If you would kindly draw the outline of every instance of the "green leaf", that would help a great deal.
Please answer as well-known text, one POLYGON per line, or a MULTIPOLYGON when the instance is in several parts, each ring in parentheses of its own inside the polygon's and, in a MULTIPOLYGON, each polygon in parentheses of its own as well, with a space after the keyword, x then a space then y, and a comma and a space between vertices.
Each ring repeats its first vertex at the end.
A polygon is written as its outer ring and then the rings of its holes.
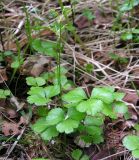
POLYGON ((116 101, 120 101, 124 98, 125 94, 126 93, 116 92, 114 94, 114 98, 116 101))
POLYGON ((57 130, 61 133, 65 132, 67 134, 72 133, 76 127, 77 129, 79 125, 79 122, 75 120, 69 119, 65 119, 67 120, 64 120, 56 126, 57 130))
POLYGON ((132 28, 132 33, 137 34, 139 34, 139 29, 132 28))
POLYGON ((42 139, 44 140, 48 140, 48 141, 52 139, 53 137, 57 137, 59 133, 57 132, 59 131, 57 131, 55 126, 54 126, 47 128, 41 135, 42 139))
POLYGON ((92 125, 99 126, 103 125, 104 121, 103 117, 96 117, 86 116, 85 121, 84 119, 84 124, 87 125, 92 125))
MULTIPOLYGON (((68 71, 65 67, 61 66, 60 67, 60 75, 65 75, 68 71)), ((59 67, 57 66, 54 70, 55 75, 56 77, 59 73, 59 67)))
POLYGON ((0 98, 3 99, 7 98, 8 95, 9 97, 11 93, 10 90, 8 90, 0 89, 0 98))
POLYGON ((77 103, 85 99, 87 99, 87 97, 83 89, 81 88, 75 88, 75 89, 71 91, 66 94, 65 93, 62 97, 62 100, 68 103, 77 103))
POLYGON ((132 151, 135 150, 139 149, 139 137, 134 135, 129 135, 125 137, 124 136, 123 143, 123 144, 127 149, 132 151))
MULTIPOLYGON (((64 86, 68 81, 66 76, 62 75, 61 77, 60 75, 60 82, 61 86, 64 86)), ((56 76, 53 80, 53 83, 57 85, 59 84, 59 81, 57 77, 56 76)))
POLYGON ((128 110, 127 106, 124 102, 118 101, 114 103, 114 111, 117 113, 125 114, 128 110))
POLYGON ((133 9, 133 8, 139 4, 139 1, 137 0, 125 0, 124 2, 120 7, 120 11, 123 12, 129 11, 133 9))
POLYGON ((44 81, 46 80, 41 77, 35 77, 37 78, 31 77, 27 77, 26 79, 26 83, 30 86, 43 86, 46 82, 44 81))
POLYGON ((124 41, 131 40, 133 37, 132 33, 128 32, 126 32, 121 35, 121 39, 124 41))
POLYGON ((20 61, 18 60, 16 60, 11 63, 11 68, 18 69, 20 66, 20 61))
POLYGON ((46 99, 46 98, 38 94, 39 95, 32 95, 27 97, 27 101, 31 104, 33 104, 33 103, 38 106, 45 105, 52 100, 48 99, 46 99))
POLYGON ((44 88, 45 93, 46 97, 50 98, 55 96, 59 94, 60 94, 60 86, 59 85, 55 85, 53 86, 49 86, 44 88))
POLYGON ((90 99, 86 101, 84 101, 82 102, 77 105, 76 109, 80 112, 85 112, 89 115, 92 115, 93 116, 97 114, 97 113, 102 111, 103 107, 103 102, 100 100, 94 99, 90 99))
POLYGON ((54 108, 56 109, 52 109, 48 114, 46 118, 46 123, 49 125, 56 125, 57 124, 64 119, 64 111, 60 108, 54 108))
POLYGON ((80 160, 89 160, 89 156, 85 155, 83 155, 80 160))
POLYGON ((92 136, 97 135, 101 135, 102 133, 102 128, 97 126, 86 126, 86 132, 90 135, 94 135, 92 136))
POLYGON ((36 82, 34 77, 27 77, 26 80, 27 85, 32 86, 36 86, 36 82))
POLYGON ((45 97, 45 92, 44 88, 40 87, 31 87, 28 93, 30 95, 42 95, 40 96, 45 97))
POLYGON ((91 94, 91 97, 102 100, 104 102, 108 104, 112 103, 114 101, 114 97, 112 91, 112 90, 113 89, 109 88, 103 87, 105 88, 94 88, 91 94))
POLYGON ((69 118, 74 120, 81 121, 85 116, 85 114, 78 111, 77 111, 75 107, 71 107, 67 109, 69 110, 68 111, 67 114, 69 118))
POLYGON ((45 106, 41 106, 37 108, 37 115, 40 115, 38 116, 42 117, 46 116, 48 112, 48 108, 45 106))
POLYGON ((32 47, 37 51, 39 52, 53 57, 57 57, 57 53, 58 54, 56 50, 57 50, 57 44, 55 42, 51 41, 43 41, 39 39, 34 39, 32 43, 32 47))
POLYGON ((36 77, 35 79, 38 86, 43 86, 46 82, 44 81, 46 80, 41 77, 36 77))
POLYGON ((92 73, 92 72, 94 68, 93 64, 86 64, 85 67, 86 72, 91 73, 92 73))
POLYGON ((134 150, 133 149, 132 154, 134 158, 139 158, 139 149, 138 150, 134 150))
POLYGON ((102 111, 102 113, 106 116, 108 116, 113 119, 116 119, 117 117, 116 113, 113 111, 113 109, 112 105, 106 104, 105 103, 102 111))
POLYGON ((72 151, 72 155, 71 153, 73 159, 76 160, 80 160, 80 158, 82 155, 82 151, 80 149, 76 149, 72 151))
POLYGON ((105 141, 104 140, 104 139, 102 135, 97 134, 92 136, 93 140, 93 144, 99 144, 105 141))
POLYGON ((139 131, 139 124, 135 124, 134 129, 137 131, 139 131))
POLYGON ((12 51, 5 51, 4 54, 5 58, 6 56, 10 56, 14 54, 13 53, 12 51))
POLYGON ((49 127, 47 123, 46 122, 46 117, 45 119, 44 117, 39 119, 35 122, 36 123, 32 125, 31 128, 32 128, 34 132, 39 133, 43 132, 43 131, 49 127))

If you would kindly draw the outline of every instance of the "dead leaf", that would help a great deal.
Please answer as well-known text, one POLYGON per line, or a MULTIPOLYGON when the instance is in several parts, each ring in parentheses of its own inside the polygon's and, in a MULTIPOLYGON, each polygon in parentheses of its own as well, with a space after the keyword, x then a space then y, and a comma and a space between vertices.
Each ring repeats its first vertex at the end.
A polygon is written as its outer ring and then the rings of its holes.
POLYGON ((74 23, 75 23, 76 26, 80 29, 82 29, 90 26, 90 23, 86 17, 81 15, 82 16, 80 16, 76 19, 74 23))
POLYGON ((22 66, 21 70, 20 71, 22 75, 28 75, 35 76, 35 77, 40 75, 45 69, 45 66, 49 64, 50 62, 50 58, 46 57, 47 56, 39 55, 40 56, 36 55, 38 56, 29 57, 25 60, 23 65, 22 66))
POLYGON ((26 125, 28 122, 25 118, 26 117, 21 116, 20 119, 21 120, 17 123, 12 122, 4 121, 2 127, 2 132, 3 132, 5 136, 13 135, 17 135, 21 133, 21 131, 22 127, 26 125))
POLYGON ((15 123, 9 122, 7 122, 5 121, 2 126, 2 132, 3 132, 5 136, 16 135, 20 134, 20 132, 19 125, 15 123))
POLYGON ((10 119, 15 118, 17 117, 17 114, 15 110, 10 108, 9 107, 6 111, 9 116, 9 118, 12 118, 10 119))
POLYGON ((135 105, 136 105, 139 99, 139 98, 136 92, 129 92, 127 91, 125 96, 123 100, 126 102, 131 103, 135 105))
POLYGON ((4 83, 3 82, 8 80, 8 78, 6 72, 6 68, 0 68, 0 83, 4 83))
POLYGON ((109 11, 104 10, 106 11, 102 11, 98 8, 96 8, 94 12, 95 17, 96 17, 93 22, 95 25, 102 26, 107 26, 112 22, 113 18, 112 13, 109 11))

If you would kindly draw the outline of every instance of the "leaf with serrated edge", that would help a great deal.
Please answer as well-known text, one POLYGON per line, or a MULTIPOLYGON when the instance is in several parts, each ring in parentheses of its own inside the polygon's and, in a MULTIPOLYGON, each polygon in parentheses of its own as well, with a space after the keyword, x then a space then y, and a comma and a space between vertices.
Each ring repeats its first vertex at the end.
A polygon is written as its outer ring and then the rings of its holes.
POLYGON ((52 109, 48 114, 46 117, 46 123, 49 125, 55 125, 62 121, 64 118, 64 111, 60 108, 54 108, 56 109, 52 109))
POLYGON ((114 111, 117 113, 125 114, 128 110, 128 107, 127 106, 124 102, 118 101, 114 103, 114 111))
POLYGON ((45 129, 49 127, 47 123, 46 124, 46 119, 44 117, 39 119, 35 122, 36 123, 32 125, 31 128, 32 128, 34 132, 39 133, 40 133, 45 130, 45 129))
POLYGON ((114 101, 114 97, 112 91, 111 90, 106 88, 106 87, 102 88, 94 88, 91 94, 91 97, 94 98, 99 99, 108 104, 110 104, 114 101))
POLYGON ((83 89, 79 87, 80 88, 73 89, 75 90, 69 91, 66 95, 65 93, 62 97, 62 100, 68 103, 77 103, 85 99, 87 99, 87 97, 83 89))
POLYGON ((35 79, 38 86, 43 86, 46 82, 44 81, 46 80, 41 77, 36 77, 35 79))
POLYGON ((47 128, 41 135, 42 139, 44 140, 48 140, 48 141, 52 139, 54 137, 58 136, 59 133, 58 132, 55 127, 56 126, 54 126, 47 128))
POLYGON ((90 99, 86 101, 84 101, 82 102, 77 105, 76 109, 80 112, 85 112, 89 115, 92 115, 93 116, 97 113, 102 111, 103 107, 103 102, 101 100, 95 99, 90 99))
POLYGON ((76 127, 77 129, 79 125, 79 122, 75 120, 69 119, 65 119, 67 120, 64 120, 56 126, 57 130, 61 133, 65 132, 67 134, 72 133, 76 127))
POLYGON ((124 137, 123 141, 123 145, 128 149, 132 151, 133 150, 139 149, 139 137, 134 135, 129 135, 125 137, 124 137))
POLYGON ((45 105, 49 102, 50 102, 50 99, 45 99, 47 98, 40 96, 42 95, 32 95, 27 97, 27 101, 31 104, 33 104, 33 103, 38 106, 45 105))
POLYGON ((134 150, 133 149, 132 154, 134 158, 139 158, 139 149, 138 150, 134 150))

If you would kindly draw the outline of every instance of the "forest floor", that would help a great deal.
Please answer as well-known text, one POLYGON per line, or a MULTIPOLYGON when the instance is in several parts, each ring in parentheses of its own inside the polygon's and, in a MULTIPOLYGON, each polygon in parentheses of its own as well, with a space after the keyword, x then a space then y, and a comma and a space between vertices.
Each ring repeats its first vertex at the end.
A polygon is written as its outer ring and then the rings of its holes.
MULTIPOLYGON (((88 155, 90 160, 132 160, 134 159, 129 151, 124 148, 122 141, 123 137, 127 135, 136 133, 134 126, 139 122, 139 98, 138 94, 139 84, 139 38, 138 40, 139 29, 134 29, 138 27, 139 19, 138 5, 126 12, 120 12, 119 8, 122 7, 123 1, 99 0, 82 0, 72 1, 64 0, 62 5, 56 0, 0 0, 0 84, 0 88, 10 90, 12 96, 1 98, 0 103, 0 160, 30 160, 34 158, 47 158, 55 160, 73 160, 70 155, 72 150, 78 148, 82 149, 86 155, 88 155), (67 138, 67 144, 52 141, 48 143, 41 139, 39 135, 35 134, 32 130, 30 126, 35 123, 39 117, 38 110, 34 104, 27 103, 27 94, 29 87, 26 83, 26 77, 39 77, 42 73, 51 71, 58 63, 68 69, 67 75, 70 80, 77 87, 82 87, 89 96, 93 87, 100 86, 113 86, 117 90, 125 93, 124 101, 127 105, 130 116, 128 118, 119 113, 117 120, 106 119, 103 127, 104 133, 104 142, 99 144, 93 144, 83 148, 83 144, 76 143, 72 136, 67 138), (60 50, 60 56, 58 61, 52 56, 56 53, 48 54, 42 54, 43 46, 31 47, 34 39, 56 41, 61 35, 60 39, 63 44, 63 50, 60 50), (62 26, 60 27, 54 22, 61 22, 62 26), (65 10, 62 13, 61 9, 63 6, 65 10)), ((66 138, 61 136, 60 138, 66 138)))

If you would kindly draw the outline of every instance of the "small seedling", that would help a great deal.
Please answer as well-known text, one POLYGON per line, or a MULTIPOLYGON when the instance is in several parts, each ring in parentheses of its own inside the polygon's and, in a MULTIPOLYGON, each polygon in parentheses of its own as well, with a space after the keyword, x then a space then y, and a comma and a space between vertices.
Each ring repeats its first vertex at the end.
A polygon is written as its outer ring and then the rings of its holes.
POLYGON ((8 97, 8 95, 9 97, 11 93, 10 90, 8 90, 0 89, 0 99, 4 99, 8 97))

